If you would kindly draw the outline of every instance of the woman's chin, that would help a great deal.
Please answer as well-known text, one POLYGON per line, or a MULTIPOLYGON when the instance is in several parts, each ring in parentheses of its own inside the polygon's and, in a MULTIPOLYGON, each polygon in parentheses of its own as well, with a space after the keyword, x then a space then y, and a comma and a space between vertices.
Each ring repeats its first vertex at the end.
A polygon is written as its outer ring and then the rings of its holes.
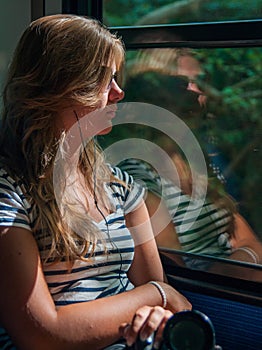
POLYGON ((111 132, 112 128, 112 126, 110 126, 105 129, 101 130, 98 134, 98 135, 102 136, 100 135, 105 135, 111 132))

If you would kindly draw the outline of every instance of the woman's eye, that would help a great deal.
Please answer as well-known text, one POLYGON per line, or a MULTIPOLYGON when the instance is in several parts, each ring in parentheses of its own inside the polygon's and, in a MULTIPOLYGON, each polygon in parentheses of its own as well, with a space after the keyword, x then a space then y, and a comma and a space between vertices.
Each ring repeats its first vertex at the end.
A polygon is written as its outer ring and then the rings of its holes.
POLYGON ((117 76, 116 74, 113 74, 108 85, 107 89, 109 90, 111 87, 113 80, 115 80, 116 82, 117 76))

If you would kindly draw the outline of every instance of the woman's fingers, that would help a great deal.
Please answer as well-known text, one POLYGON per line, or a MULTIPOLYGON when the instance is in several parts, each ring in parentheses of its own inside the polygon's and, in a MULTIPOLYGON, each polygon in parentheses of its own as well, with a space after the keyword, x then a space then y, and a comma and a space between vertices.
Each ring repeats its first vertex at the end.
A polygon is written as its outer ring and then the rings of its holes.
POLYGON ((139 333, 143 325, 147 320, 147 319, 151 312, 152 307, 147 306, 143 306, 137 310, 134 316, 131 324, 125 327, 123 336, 125 337, 128 346, 132 345, 136 340, 139 333))
POLYGON ((173 316, 173 315, 170 311, 166 310, 168 312, 166 312, 164 317, 161 322, 155 334, 154 341, 154 349, 159 349, 163 338, 163 332, 166 324, 169 318, 173 316))
POLYGON ((140 331, 140 336, 141 340, 144 340, 148 338, 152 333, 157 331, 159 328, 159 334, 161 337, 162 331, 167 321, 172 315, 172 313, 168 310, 163 309, 162 307, 156 306, 151 311, 146 321, 142 327, 140 331))
POLYGON ((160 344, 161 340, 162 332, 167 321, 173 314, 168 310, 166 310, 159 306, 151 307, 145 306, 137 310, 130 325, 122 325, 122 332, 123 336, 126 340, 129 347, 131 345, 136 341, 139 336, 142 341, 147 339, 151 335, 158 330, 156 334, 156 342, 160 344))

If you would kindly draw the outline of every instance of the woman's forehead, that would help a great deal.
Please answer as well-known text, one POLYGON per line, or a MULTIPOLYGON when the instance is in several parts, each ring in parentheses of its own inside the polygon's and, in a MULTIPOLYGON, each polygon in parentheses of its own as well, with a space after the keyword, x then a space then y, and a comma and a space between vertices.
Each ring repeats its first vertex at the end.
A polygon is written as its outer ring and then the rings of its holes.
POLYGON ((181 56, 178 60, 177 73, 180 74, 190 76, 195 74, 199 74, 201 72, 201 68, 199 63, 196 58, 195 58, 191 56, 181 56))

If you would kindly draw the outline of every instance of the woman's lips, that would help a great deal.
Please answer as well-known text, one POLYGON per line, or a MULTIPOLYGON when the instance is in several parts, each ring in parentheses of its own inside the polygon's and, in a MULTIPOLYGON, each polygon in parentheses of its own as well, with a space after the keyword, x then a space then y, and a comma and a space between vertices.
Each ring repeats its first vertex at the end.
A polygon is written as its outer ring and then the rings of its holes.
POLYGON ((113 107, 109 106, 111 107, 106 107, 106 114, 109 119, 113 119, 114 118, 116 114, 117 109, 116 105, 115 107, 111 106, 113 107))

